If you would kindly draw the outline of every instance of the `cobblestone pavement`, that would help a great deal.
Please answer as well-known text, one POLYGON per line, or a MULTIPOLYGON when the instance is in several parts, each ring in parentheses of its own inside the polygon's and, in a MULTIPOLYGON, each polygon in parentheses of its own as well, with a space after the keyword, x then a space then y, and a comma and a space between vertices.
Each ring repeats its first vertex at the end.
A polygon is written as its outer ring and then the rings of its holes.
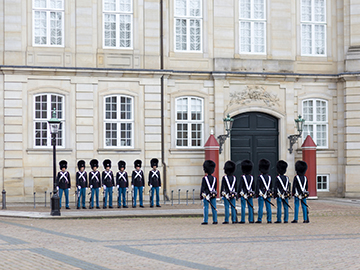
MULTIPOLYGON (((330 199, 328 200, 310 201, 310 224, 284 224, 236 224, 222 225, 223 217, 219 217, 219 225, 201 226, 202 217, 129 218, 61 219, 0 218, 0 269, 166 269, 269 269, 273 268, 286 269, 360 269, 359 247, 360 243, 360 201, 330 199)), ((294 217, 290 213, 290 220, 294 217)))

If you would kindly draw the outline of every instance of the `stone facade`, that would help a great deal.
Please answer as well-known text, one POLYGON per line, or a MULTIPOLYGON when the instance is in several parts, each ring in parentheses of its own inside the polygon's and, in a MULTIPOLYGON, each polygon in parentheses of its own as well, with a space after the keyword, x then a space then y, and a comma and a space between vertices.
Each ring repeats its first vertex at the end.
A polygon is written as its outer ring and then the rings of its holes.
MULTIPOLYGON (((317 151, 317 173, 329 175, 329 191, 318 193, 319 196, 337 196, 360 197, 360 182, 357 175, 360 170, 360 82, 360 5, 352 0, 326 0, 326 56, 302 56, 301 51, 300 1, 276 0, 266 1, 266 54, 239 54, 239 1, 202 1, 202 48, 200 52, 180 52, 175 50, 174 0, 133 0, 133 46, 127 49, 106 49, 103 45, 103 24, 102 1, 90 0, 66 1, 64 11, 64 46, 34 46, 33 41, 33 13, 31 0, 5 1, 0 7, 0 123, 0 182, 7 193, 7 200, 14 202, 32 201, 33 192, 41 193, 52 189, 52 148, 34 148, 34 95, 42 93, 54 93, 64 96, 65 111, 65 146, 57 149, 57 160, 67 159, 74 184, 77 160, 85 159, 88 165, 92 158, 112 160, 114 172, 118 160, 123 159, 127 162, 127 170, 131 172, 135 158, 143 160, 145 175, 150 168, 150 158, 162 158, 160 169, 166 174, 168 195, 170 190, 199 190, 204 154, 204 148, 180 148, 176 146, 175 99, 185 96, 195 96, 203 99, 203 144, 213 129, 215 136, 224 134, 223 119, 228 112, 232 117, 247 112, 263 112, 279 119, 279 159, 285 159, 289 164, 288 176, 292 179, 295 160, 301 159, 301 141, 296 142, 293 154, 288 153, 289 143, 287 137, 295 133, 294 120, 302 111, 302 101, 311 98, 326 100, 328 107, 328 146, 317 151), (104 97, 113 94, 132 96, 134 103, 134 143, 131 149, 109 149, 104 146, 104 97), (163 2, 163 52, 164 70, 161 70, 160 43, 160 2, 163 2), (256 89, 263 92, 262 96, 248 95, 256 89)), ((220 159, 220 169, 231 156, 230 140, 226 140, 220 159)))

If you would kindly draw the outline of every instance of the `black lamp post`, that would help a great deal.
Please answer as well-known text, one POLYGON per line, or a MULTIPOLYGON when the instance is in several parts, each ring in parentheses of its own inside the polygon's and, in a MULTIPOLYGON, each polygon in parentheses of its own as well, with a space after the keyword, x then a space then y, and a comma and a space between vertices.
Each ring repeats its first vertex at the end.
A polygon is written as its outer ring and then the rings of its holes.
POLYGON ((234 119, 230 117, 229 113, 223 120, 224 122, 224 127, 226 131, 226 134, 220 135, 216 138, 218 139, 220 148, 219 149, 219 154, 221 154, 223 149, 222 148, 222 147, 226 140, 230 135, 232 128, 232 124, 233 126, 234 119))
POLYGON ((301 136, 303 131, 303 126, 305 121, 306 120, 302 118, 300 114, 297 119, 294 119, 294 120, 296 124, 297 129, 299 133, 300 134, 289 135, 288 138, 290 142, 290 148, 288 149, 290 154, 292 154, 293 150, 293 146, 296 142, 301 136))
POLYGON ((60 198, 57 191, 56 184, 56 136, 58 133, 60 128, 61 122, 60 120, 56 118, 56 109, 54 108, 52 117, 48 122, 52 138, 53 154, 53 195, 51 199, 51 215, 54 216, 59 216, 61 215, 60 210, 60 198))

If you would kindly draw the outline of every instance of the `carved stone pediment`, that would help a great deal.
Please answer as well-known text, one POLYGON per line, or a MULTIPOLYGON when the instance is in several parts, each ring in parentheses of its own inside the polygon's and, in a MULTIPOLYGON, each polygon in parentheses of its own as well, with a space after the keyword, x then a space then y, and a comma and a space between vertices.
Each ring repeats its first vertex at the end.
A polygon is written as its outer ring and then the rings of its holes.
POLYGON ((275 95, 268 92, 267 92, 265 88, 260 86, 247 86, 245 90, 239 91, 230 92, 230 101, 228 105, 228 107, 233 106, 231 105, 238 104, 245 105, 255 101, 263 101, 266 106, 271 107, 276 106, 274 105, 280 106, 279 102, 279 98, 275 95))

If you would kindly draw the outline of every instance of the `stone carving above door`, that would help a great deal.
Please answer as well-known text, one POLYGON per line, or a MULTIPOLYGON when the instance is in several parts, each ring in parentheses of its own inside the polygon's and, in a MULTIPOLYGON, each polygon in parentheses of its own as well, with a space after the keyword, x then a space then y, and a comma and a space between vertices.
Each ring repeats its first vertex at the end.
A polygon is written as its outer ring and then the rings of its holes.
POLYGON ((266 106, 271 107, 276 106, 274 105, 280 106, 279 102, 279 98, 274 94, 267 92, 265 88, 260 86, 246 86, 246 87, 243 91, 238 91, 230 92, 230 101, 228 105, 228 107, 233 106, 231 105, 238 104, 245 105, 255 101, 263 101, 266 106))

